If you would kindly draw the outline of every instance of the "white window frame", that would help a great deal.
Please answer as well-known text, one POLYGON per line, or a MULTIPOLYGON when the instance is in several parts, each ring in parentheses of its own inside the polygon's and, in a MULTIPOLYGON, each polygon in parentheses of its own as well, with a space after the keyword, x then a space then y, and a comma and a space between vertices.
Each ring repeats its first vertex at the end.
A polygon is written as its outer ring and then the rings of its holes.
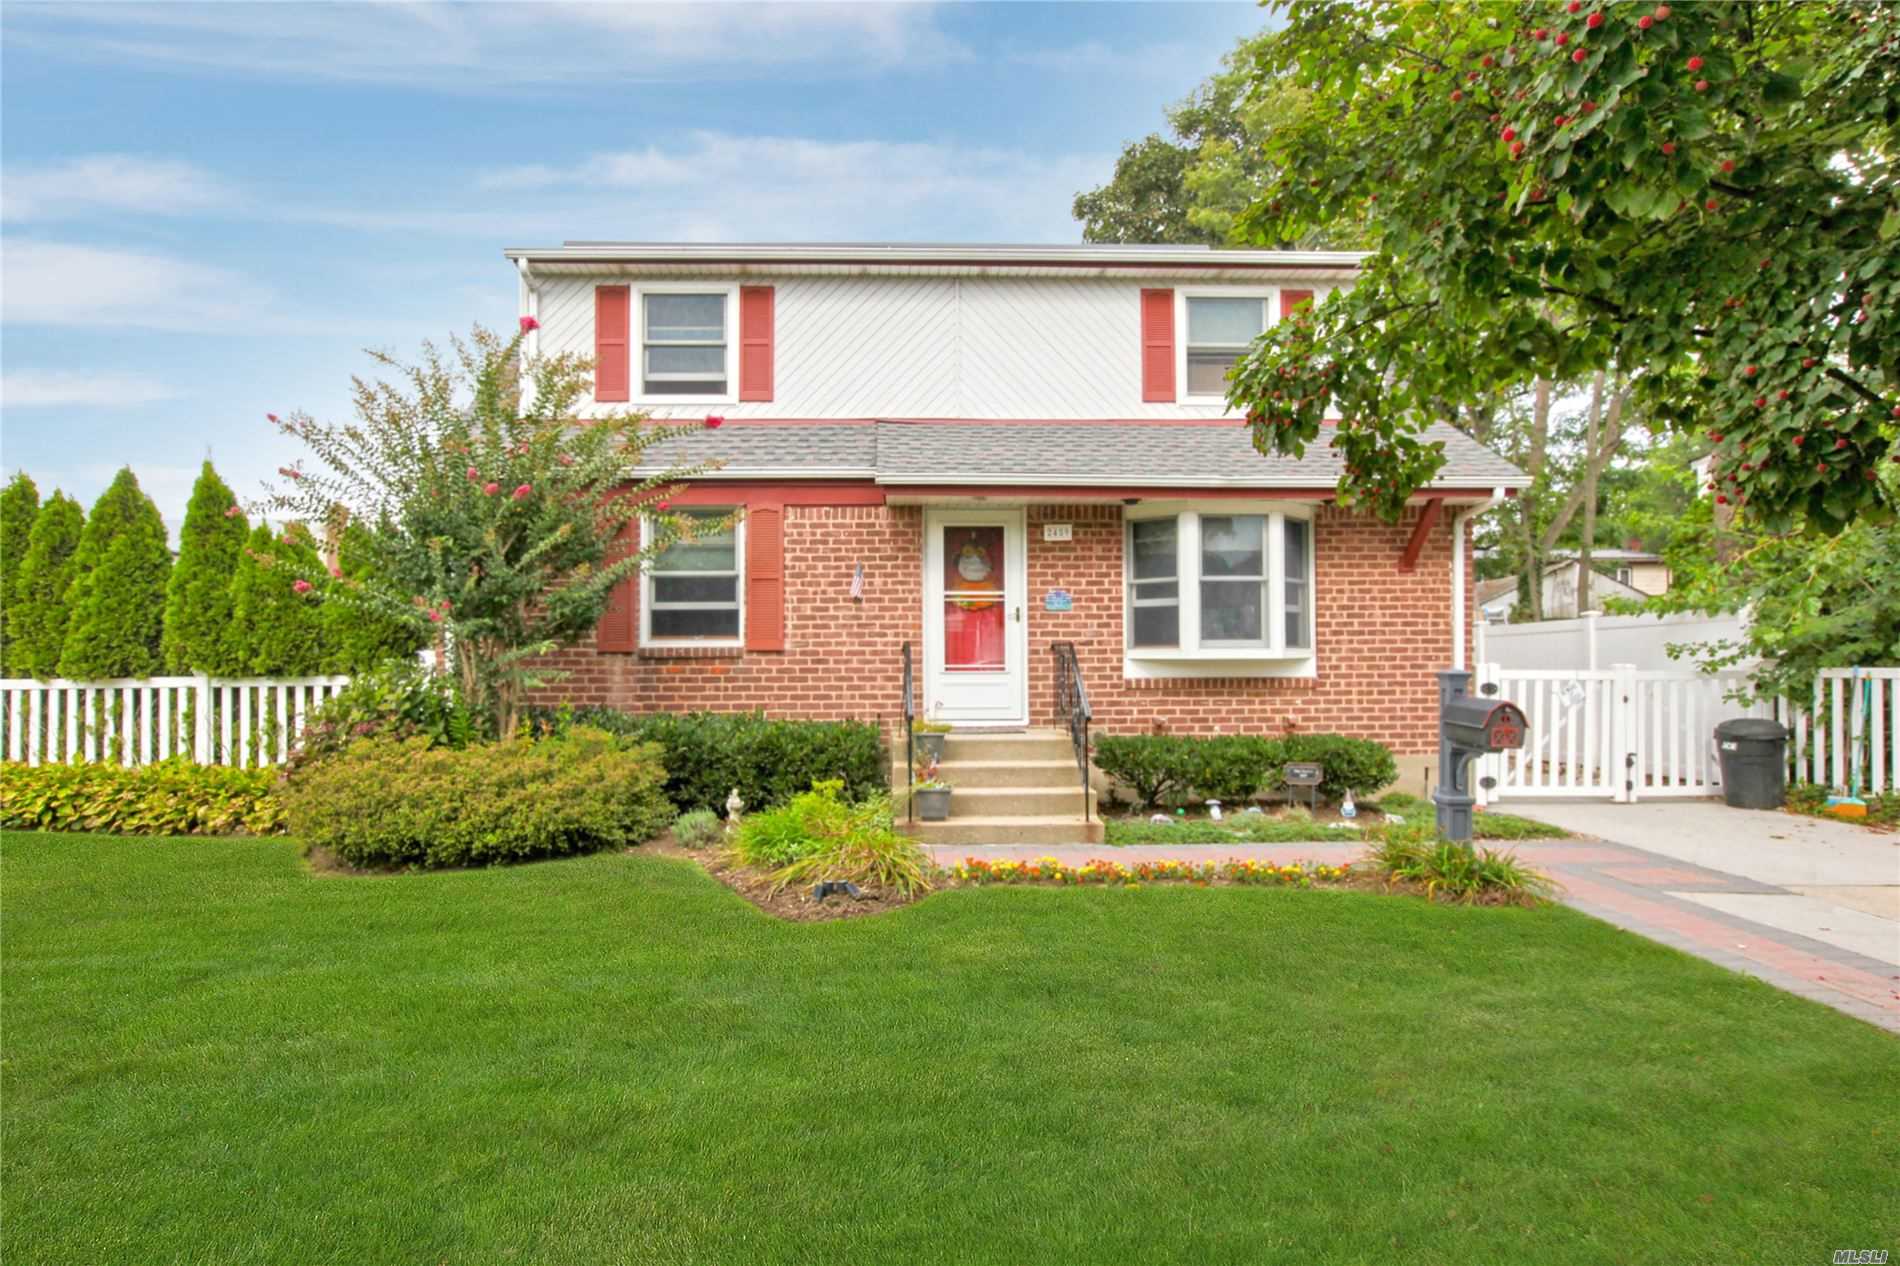
POLYGON ((1188 374, 1189 330, 1188 313, 1190 299, 1203 298, 1230 299, 1259 298, 1264 304, 1262 332, 1269 329, 1279 320, 1280 287, 1227 286, 1182 288, 1176 289, 1176 329, 1178 333, 1176 352, 1176 380, 1180 385, 1180 399, 1183 403, 1226 405, 1225 391, 1215 394, 1198 394, 1190 392, 1188 374))
POLYGON ((738 357, 739 285, 732 283, 661 282, 657 280, 632 287, 632 311, 630 316, 633 381, 631 385, 632 403, 662 405, 735 404, 738 400, 738 357), (645 388, 646 315, 645 300, 648 295, 719 294, 725 296, 725 392, 720 394, 690 394, 646 393, 645 388))
POLYGON ((1238 499, 1148 503, 1127 508, 1124 515, 1123 548, 1124 655, 1128 666, 1180 664, 1218 666, 1218 673, 1232 673, 1235 666, 1255 665, 1262 675, 1313 675, 1317 649, 1319 618, 1316 581, 1318 542, 1316 506, 1311 503, 1238 499), (1203 641, 1201 634, 1201 517, 1253 515, 1265 517, 1266 576, 1265 637, 1262 644, 1237 645, 1203 641), (1176 647, 1136 647, 1133 642, 1133 523, 1156 518, 1176 519, 1177 579, 1182 597, 1179 614, 1180 644, 1176 647), (1315 645, 1290 647, 1285 640, 1285 520, 1300 519, 1308 524, 1306 583, 1309 640, 1315 645))
MULTIPOLYGON (((745 520, 742 515, 733 525, 736 574, 736 600, 738 612, 737 634, 729 638, 701 637, 656 637, 652 632, 652 614, 654 607, 654 579, 656 574, 679 575, 723 575, 727 573, 655 573, 652 560, 642 565, 640 616, 640 646, 655 648, 743 648, 746 620, 746 563, 745 520)), ((651 540, 655 525, 650 517, 642 516, 640 524, 641 540, 651 540)), ((692 511, 713 511, 729 514, 737 514, 737 507, 692 506, 692 511)), ((680 606, 724 609, 724 604, 668 604, 670 608, 680 606)))

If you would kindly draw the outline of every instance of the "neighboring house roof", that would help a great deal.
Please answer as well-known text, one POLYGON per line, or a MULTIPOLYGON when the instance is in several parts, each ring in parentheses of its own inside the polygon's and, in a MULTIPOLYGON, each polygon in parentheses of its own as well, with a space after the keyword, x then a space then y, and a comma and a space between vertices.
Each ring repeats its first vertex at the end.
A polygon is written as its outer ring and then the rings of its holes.
POLYGON ((1476 598, 1479 606, 1485 606, 1502 597, 1515 597, 1518 586, 1518 577, 1509 576, 1479 581, 1476 592, 1476 598))
MULTIPOLYGON (((1643 551, 1613 548, 1599 548, 1592 551, 1593 562, 1662 562, 1661 554, 1643 551)), ((1553 552, 1552 558, 1558 560, 1575 560, 1578 556, 1578 550, 1560 550, 1553 552)))
MULTIPOLYGON (((717 475, 726 478, 870 478, 884 484, 1305 489, 1330 488, 1337 483, 1344 462, 1330 444, 1311 446, 1301 459, 1257 453, 1248 428, 1238 423, 960 421, 879 419, 873 422, 768 424, 747 422, 696 431, 648 450, 649 466, 724 462, 717 475)), ((1448 424, 1433 424, 1425 437, 1445 444, 1447 462, 1428 489, 1523 488, 1529 481, 1517 468, 1448 424)))

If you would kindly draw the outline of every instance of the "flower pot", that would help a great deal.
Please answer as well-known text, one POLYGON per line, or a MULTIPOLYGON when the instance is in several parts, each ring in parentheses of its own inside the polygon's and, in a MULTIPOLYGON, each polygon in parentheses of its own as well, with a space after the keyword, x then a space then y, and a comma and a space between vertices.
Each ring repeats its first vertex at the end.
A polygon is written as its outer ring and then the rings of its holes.
POLYGON ((943 758, 947 735, 943 732, 919 732, 914 735, 914 741, 918 752, 926 763, 934 761, 940 762, 943 758))
POLYGON ((927 821, 944 821, 948 819, 951 793, 951 788, 917 789, 914 794, 917 809, 922 820, 927 821))

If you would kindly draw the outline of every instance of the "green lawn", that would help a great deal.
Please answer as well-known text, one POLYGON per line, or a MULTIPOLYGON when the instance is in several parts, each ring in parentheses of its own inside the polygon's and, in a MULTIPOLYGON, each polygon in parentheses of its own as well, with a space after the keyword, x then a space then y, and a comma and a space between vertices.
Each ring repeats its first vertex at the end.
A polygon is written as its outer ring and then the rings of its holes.
POLYGON ((480 872, 373 878, 312 877, 287 842, 161 841, 14 835, 0 842, 4 911, 4 1258, 6 1262, 1237 1262, 1810 1262, 1840 1247, 1900 1247, 1900 1042, 1858 1022, 1560 909, 1455 908, 1373 893, 1227 888, 953 890, 886 917, 801 926, 765 918, 686 862, 614 855, 480 872))

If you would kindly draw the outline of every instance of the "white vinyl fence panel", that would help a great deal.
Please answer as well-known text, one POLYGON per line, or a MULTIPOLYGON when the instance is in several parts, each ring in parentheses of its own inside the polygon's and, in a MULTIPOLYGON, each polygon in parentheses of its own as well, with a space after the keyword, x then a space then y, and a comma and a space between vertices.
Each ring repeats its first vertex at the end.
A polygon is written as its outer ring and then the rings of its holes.
POLYGON ((1810 712, 1799 729, 1796 763, 1798 773, 1817 786, 1864 795, 1900 790, 1900 667, 1870 668, 1827 668, 1817 674, 1810 712))
POLYGON ((251 767, 283 763, 313 710, 351 680, 346 675, 285 678, 222 678, 179 676, 82 682, 65 680, 0 679, 0 751, 6 760, 32 764, 104 761, 132 767, 180 756, 196 763, 251 767))

